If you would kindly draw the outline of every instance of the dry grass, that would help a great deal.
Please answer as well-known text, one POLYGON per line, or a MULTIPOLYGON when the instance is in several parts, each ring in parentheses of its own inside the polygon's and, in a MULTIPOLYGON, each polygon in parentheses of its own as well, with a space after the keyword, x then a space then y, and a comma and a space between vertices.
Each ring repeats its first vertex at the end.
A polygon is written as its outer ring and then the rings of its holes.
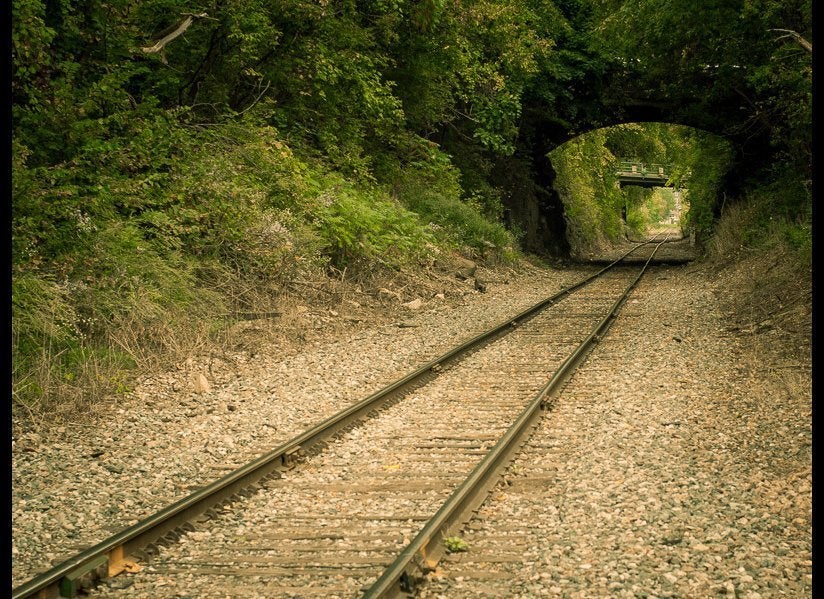
POLYGON ((111 407, 122 393, 128 390, 128 381, 121 361, 90 351, 78 364, 77 370, 70 376, 60 376, 61 368, 58 364, 62 354, 45 351, 34 367, 22 372, 13 364, 12 407, 12 420, 14 431, 43 430, 73 422, 86 421, 111 407), (42 395, 39 401, 34 402, 26 400, 32 387, 37 388, 42 395))
POLYGON ((195 370, 206 373, 217 360, 232 368, 238 354, 250 356, 267 351, 294 353, 316 334, 319 321, 325 333, 349 330, 357 323, 381 324, 410 315, 403 304, 417 298, 429 300, 439 293, 458 296, 466 292, 467 284, 455 278, 453 257, 445 256, 437 263, 406 268, 393 268, 376 263, 342 270, 304 269, 298 276, 254 283, 226 273, 211 273, 213 302, 200 302, 184 313, 159 310, 156 302, 134 300, 131 309, 108 326, 106 339, 95 348, 81 349, 70 377, 61 361, 62 352, 46 350, 26 372, 21 366, 14 372, 13 397, 13 426, 17 432, 46 431, 50 428, 89 424, 112 409, 140 380, 171 369, 195 370), (133 363, 131 368, 125 367, 124 358, 133 363), (27 400, 36 395, 37 401, 27 400))
POLYGON ((755 345, 769 339, 772 353, 779 353, 792 361, 808 359, 811 345, 812 321, 812 271, 800 263, 796 254, 785 245, 779 244, 767 250, 739 254, 733 261, 727 262, 725 258, 717 257, 711 260, 718 276, 722 276, 726 286, 720 291, 722 308, 725 313, 729 329, 742 335, 751 335, 755 345))
POLYGON ((707 244, 708 255, 715 260, 727 260, 737 256, 743 251, 744 247, 742 241, 742 230, 754 217, 756 210, 755 205, 742 203, 725 204, 722 215, 715 227, 712 237, 707 244))
POLYGON ((752 335, 756 344, 769 337, 769 343, 783 355, 807 359, 811 341, 812 294, 812 273, 809 262, 804 253, 793 248, 782 234, 779 226, 761 231, 762 237, 754 247, 746 242, 749 233, 762 217, 763 207, 751 202, 741 202, 726 206, 707 247, 707 261, 709 268, 725 281, 725 289, 721 291, 723 307, 731 329, 744 335, 752 335))

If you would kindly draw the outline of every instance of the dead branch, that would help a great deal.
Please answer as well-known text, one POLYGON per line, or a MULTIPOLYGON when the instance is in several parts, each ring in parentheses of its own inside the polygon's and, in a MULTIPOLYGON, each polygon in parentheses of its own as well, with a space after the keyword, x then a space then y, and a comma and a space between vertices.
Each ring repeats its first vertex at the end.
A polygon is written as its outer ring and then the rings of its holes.
POLYGON ((268 90, 270 86, 271 82, 267 81, 266 86, 260 93, 256 99, 248 106, 244 109, 237 113, 237 116, 239 116, 246 112, 258 103, 263 96, 268 90))
POLYGON ((784 29, 769 29, 769 31, 774 32, 782 32, 786 34, 786 35, 779 36, 776 40, 777 41, 784 38, 791 37, 808 52, 812 53, 812 44, 795 31, 784 29))
POLYGON ((177 27, 168 34, 156 42, 153 46, 141 48, 144 53, 158 53, 169 43, 181 35, 191 26, 195 19, 199 19, 208 18, 213 20, 217 20, 209 17, 207 13, 201 13, 199 14, 186 14, 185 18, 177 25, 177 27))

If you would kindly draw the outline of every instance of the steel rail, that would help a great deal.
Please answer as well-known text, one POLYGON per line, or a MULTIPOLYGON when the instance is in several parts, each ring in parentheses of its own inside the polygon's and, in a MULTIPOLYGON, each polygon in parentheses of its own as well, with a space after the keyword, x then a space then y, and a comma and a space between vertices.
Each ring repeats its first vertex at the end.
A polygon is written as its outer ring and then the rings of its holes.
POLYGON ((600 340, 616 318, 620 309, 647 269, 655 253, 666 240, 658 244, 650 257, 608 312, 587 337, 565 360, 542 389, 535 396, 509 429, 415 537, 364 593, 362 599, 381 599, 407 596, 414 591, 416 581, 435 568, 444 551, 443 540, 456 528, 464 522, 465 516, 478 509, 497 482, 498 475, 517 453, 539 421, 550 400, 568 379, 580 363, 600 340))
POLYGON ((445 365, 457 361, 467 352, 493 340, 602 275, 639 248, 656 242, 650 240, 639 243, 620 257, 595 273, 524 310, 515 316, 463 343, 364 399, 341 411, 234 471, 60 563, 12 590, 11 599, 63 597, 75 597, 78 588, 100 579, 118 575, 125 567, 125 561, 134 559, 131 554, 152 544, 214 507, 275 472, 289 468, 312 447, 358 421, 432 376, 436 376, 445 365))

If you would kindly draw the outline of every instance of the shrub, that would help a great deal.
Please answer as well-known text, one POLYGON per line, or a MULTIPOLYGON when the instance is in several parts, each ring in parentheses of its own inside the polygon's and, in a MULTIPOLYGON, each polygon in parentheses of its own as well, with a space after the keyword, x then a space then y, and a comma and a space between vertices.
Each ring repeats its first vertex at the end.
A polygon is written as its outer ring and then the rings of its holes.
POLYGON ((433 234, 420 220, 417 214, 390 200, 378 190, 359 189, 340 181, 324 195, 325 201, 324 208, 317 215, 319 229, 321 236, 327 244, 326 250, 333 265, 340 269, 360 262, 377 261, 390 266, 397 266, 423 260, 430 255, 435 239, 433 234))
POLYGON ((770 184, 752 189, 741 199, 726 205, 717 224, 709 247, 710 255, 715 257, 726 256, 742 252, 788 250, 802 268, 809 269, 812 263, 812 201, 808 189, 796 178, 788 174, 777 179, 770 184))
POLYGON ((429 224, 440 243, 457 248, 468 248, 480 257, 495 257, 506 260, 513 257, 517 243, 513 234, 500 223, 484 216, 481 211, 483 207, 470 199, 462 200, 462 190, 458 172, 440 152, 435 151, 431 159, 414 163, 395 173, 392 179, 392 192, 406 207, 419 215, 423 221, 429 224))

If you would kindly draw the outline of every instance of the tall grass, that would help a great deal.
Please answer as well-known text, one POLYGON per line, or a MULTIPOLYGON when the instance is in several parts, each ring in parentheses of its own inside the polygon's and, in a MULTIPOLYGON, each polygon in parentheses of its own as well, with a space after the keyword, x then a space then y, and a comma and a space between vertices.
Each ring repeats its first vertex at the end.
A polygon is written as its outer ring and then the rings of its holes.
POLYGON ((478 257, 507 261, 515 258, 517 243, 515 236, 500 223, 483 216, 484 208, 470 198, 464 198, 459 172, 441 157, 431 163, 412 165, 398 170, 388 177, 391 181, 391 192, 406 208, 419 215, 422 222, 427 224, 440 244, 445 247, 462 250, 478 257))
POLYGON ((709 255, 714 258, 727 258, 737 255, 759 252, 780 252, 786 255, 798 269, 809 270, 812 265, 812 199, 807 189, 795 179, 789 177, 780 179, 771 184, 751 191, 739 201, 725 204, 720 218, 716 224, 708 248, 709 255))
MULTIPOLYGON (((173 363, 218 341, 236 313, 274 312, 291 282, 341 274, 368 280, 369 270, 427 266, 435 254, 465 247, 488 257, 508 255, 515 243, 510 234, 463 200, 457 178, 437 185, 424 169, 410 169, 393 189, 345 177, 315 159, 301 157, 269 127, 231 123, 206 130, 179 128, 174 133, 179 142, 157 173, 123 174, 130 150, 95 159, 94 174, 83 164, 33 168, 26 166, 27 149, 16 143, 14 203, 12 403, 16 414, 32 421, 72 418, 128 392, 134 373, 173 363), (37 217, 40 205, 48 205, 50 212, 37 217)), ((440 164, 434 171, 449 172, 449 165, 440 164)))

